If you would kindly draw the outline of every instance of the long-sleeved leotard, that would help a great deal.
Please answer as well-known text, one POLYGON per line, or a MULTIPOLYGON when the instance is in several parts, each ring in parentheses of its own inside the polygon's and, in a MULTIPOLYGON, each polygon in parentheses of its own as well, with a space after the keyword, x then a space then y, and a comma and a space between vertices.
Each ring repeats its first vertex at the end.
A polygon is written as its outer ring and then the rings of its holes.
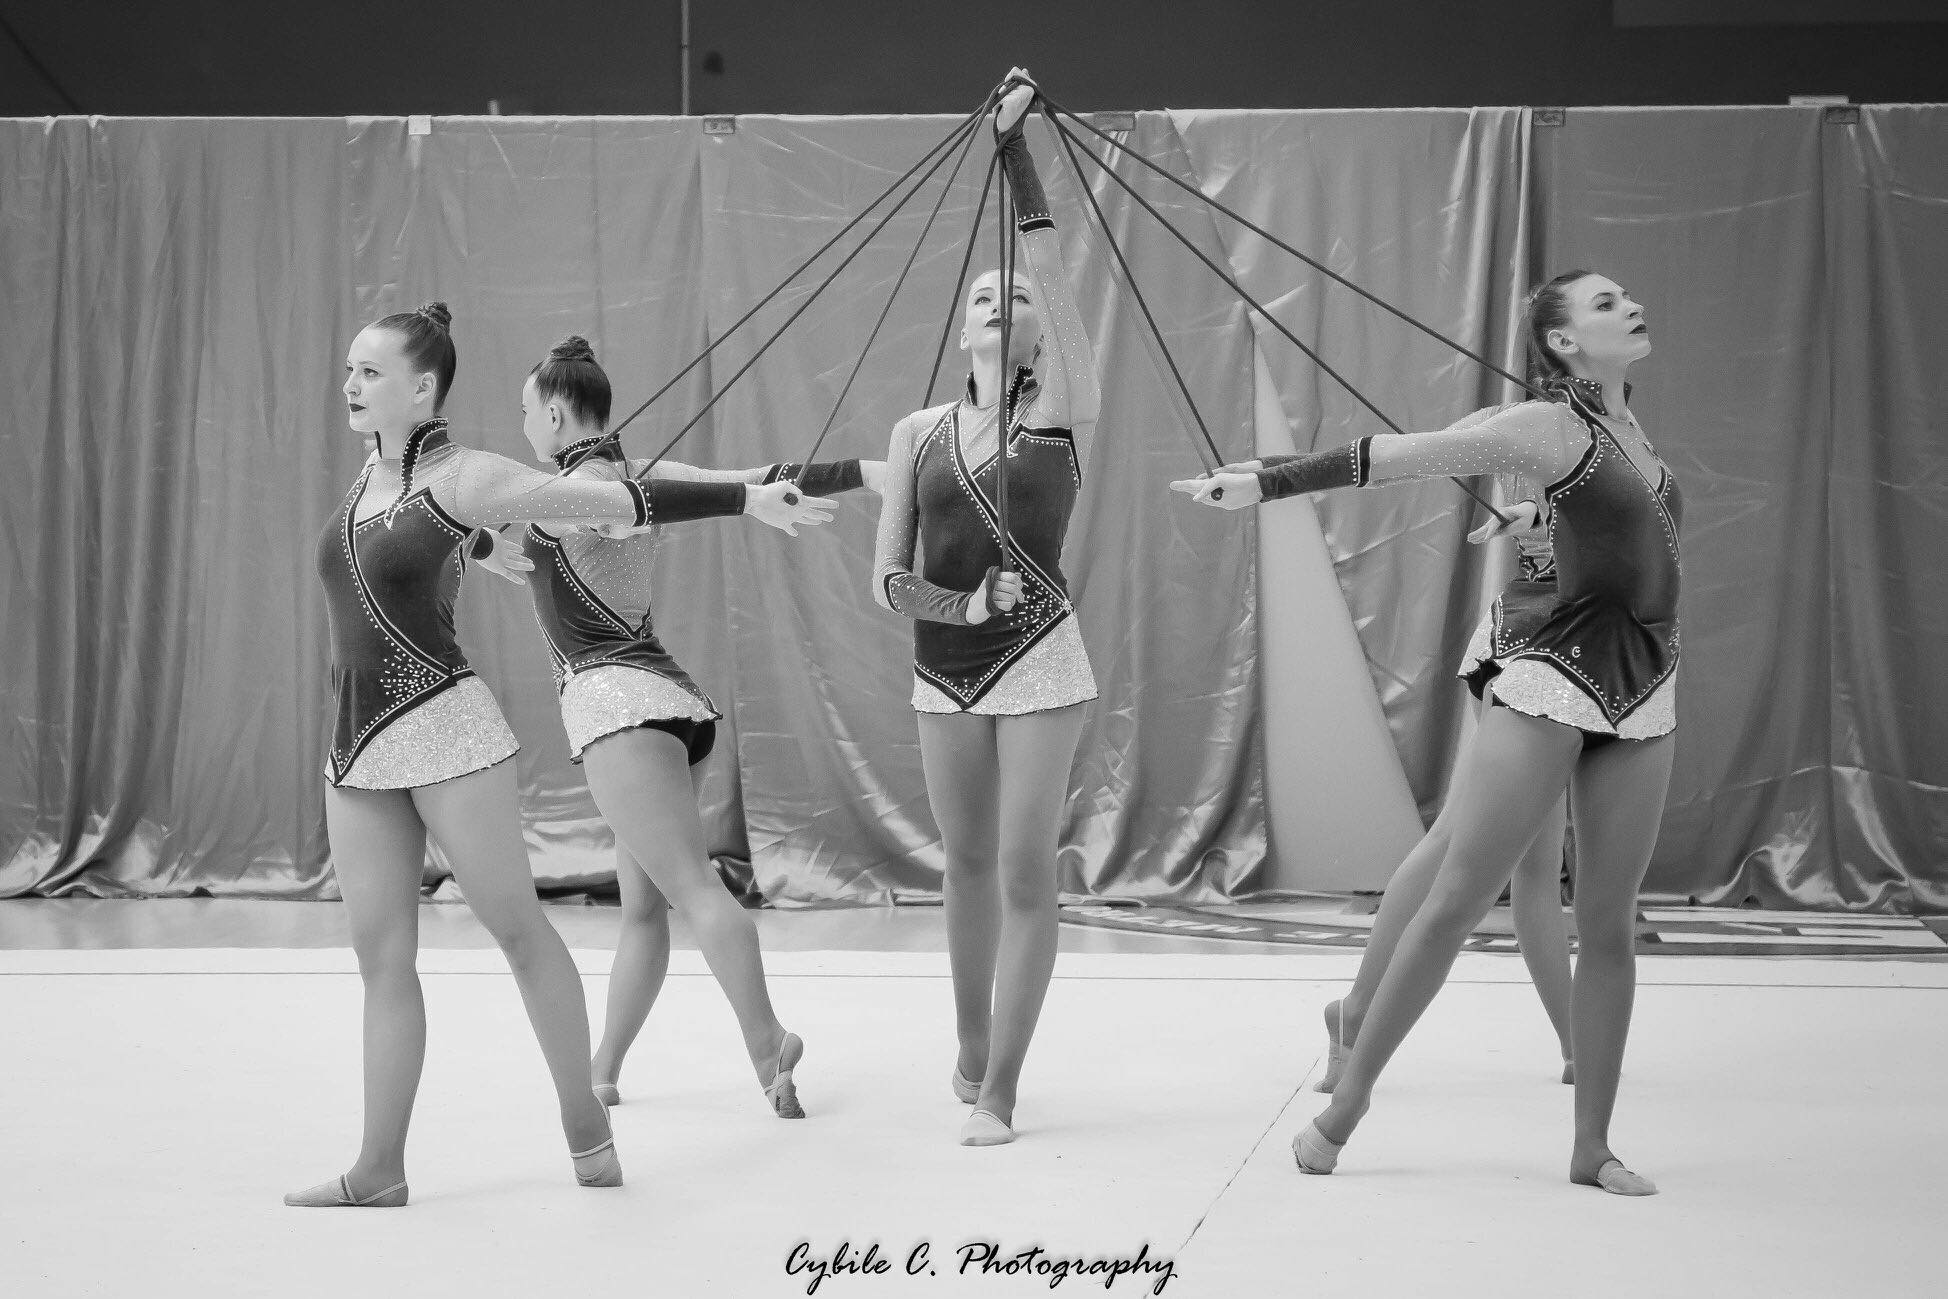
POLYGON ((1477 690, 1491 681, 1495 700, 1524 713, 1549 718, 1593 734, 1645 740, 1675 729, 1681 496, 1674 476, 1658 461, 1654 482, 1636 467, 1617 438, 1620 431, 1635 436, 1634 424, 1607 416, 1598 386, 1577 380, 1563 386, 1563 402, 1524 402, 1435 433, 1365 438, 1337 451, 1292 457, 1258 472, 1266 499, 1340 486, 1372 486, 1444 475, 1519 474, 1542 483, 1556 580, 1553 588, 1520 605, 1499 600, 1489 643, 1470 648, 1468 674, 1477 690))
POLYGON ((380 461, 371 456, 321 537, 317 564, 326 592, 332 640, 331 682, 337 708, 326 772, 330 784, 372 789, 410 788, 451 778, 501 762, 519 748, 486 687, 474 675, 456 641, 453 613, 462 575, 460 543, 476 529, 532 519, 564 524, 589 521, 637 526, 742 512, 742 484, 576 480, 543 474, 504 457, 459 446, 449 441, 445 420, 432 420, 413 430, 403 461, 403 491, 385 508, 362 517, 357 508, 380 461))
POLYGON ((1000 446, 998 406, 976 407, 971 377, 965 400, 913 413, 895 426, 887 458, 887 485, 875 551, 874 592, 881 605, 915 620, 915 709, 933 713, 1019 714, 1067 706, 1097 697, 1061 566, 1063 544, 1101 400, 1094 355, 1069 284, 1060 245, 1025 144, 1017 133, 1004 144, 1001 155, 1017 197, 1023 256, 1038 291, 1044 328, 1039 368, 1017 370, 1010 407, 1015 414, 1007 441, 1009 545, 1023 581, 1022 597, 1013 609, 971 626, 965 621, 969 599, 990 567, 1001 563, 995 461, 1000 446))
MULTIPOLYGON (((537 570, 529 582, 537 617, 553 661, 572 761, 579 761, 586 746, 600 737, 647 724, 685 721, 696 724, 682 729, 693 765, 709 754, 719 713, 714 704, 659 643, 651 623, 651 571, 662 528, 632 529, 614 536, 609 529, 556 532, 531 523, 525 538, 537 570)), ((594 439, 567 447, 556 459, 572 479, 604 483, 639 477, 650 483, 727 483, 761 485, 789 476, 811 496, 829 496, 863 485, 859 460, 804 466, 784 463, 746 470, 707 470, 666 460, 655 463, 624 461, 614 439, 594 439)))

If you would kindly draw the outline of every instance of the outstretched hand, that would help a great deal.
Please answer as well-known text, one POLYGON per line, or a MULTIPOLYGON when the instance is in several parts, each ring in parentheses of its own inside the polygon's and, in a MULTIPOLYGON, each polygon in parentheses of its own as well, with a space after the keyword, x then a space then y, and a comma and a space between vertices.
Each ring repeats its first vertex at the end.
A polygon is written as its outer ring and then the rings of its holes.
POLYGON ((493 546, 488 554, 474 560, 477 566, 495 574, 516 585, 526 585, 528 580, 525 574, 532 571, 536 564, 526 556, 520 537, 488 531, 493 538, 493 546))
POLYGON ((1173 481, 1170 485, 1171 490, 1191 496, 1195 502, 1226 510, 1239 510, 1259 503, 1263 498, 1260 482, 1256 473, 1229 472, 1221 470, 1205 477, 1173 481))
POLYGON ((1018 129, 1022 120, 1039 95, 1039 88, 1024 68, 1015 67, 997 88, 1001 93, 1001 101, 994 114, 993 127, 997 139, 1003 139, 1018 129))
POLYGON ((830 521, 836 508, 832 501, 807 495, 795 484, 785 479, 769 484, 746 487, 745 514, 796 537, 798 527, 819 525, 830 521))
POLYGON ((1503 508, 1503 517, 1491 519, 1468 534, 1468 542, 1475 544, 1482 544, 1490 540, 1530 530, 1536 526, 1539 516, 1538 508, 1533 501, 1524 500, 1503 508))

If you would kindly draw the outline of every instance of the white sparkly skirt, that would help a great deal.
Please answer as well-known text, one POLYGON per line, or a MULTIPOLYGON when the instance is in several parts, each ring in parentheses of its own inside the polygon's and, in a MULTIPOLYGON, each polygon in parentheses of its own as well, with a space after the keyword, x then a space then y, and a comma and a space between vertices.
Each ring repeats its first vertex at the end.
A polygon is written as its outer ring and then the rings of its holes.
POLYGON ((911 705, 916 711, 931 714, 962 713, 995 716, 1020 715, 1066 707, 1098 698, 1098 689, 1075 618, 1072 612, 1003 672, 1001 678, 973 704, 963 709, 947 694, 915 673, 911 705))
POLYGON ((1618 724, 1612 724, 1588 693, 1577 684, 1567 672, 1545 657, 1516 654, 1498 659, 1494 642, 1494 615, 1491 610, 1477 626, 1456 676, 1468 678, 1490 668, 1484 688, 1494 701, 1526 715, 1549 719, 1588 733, 1634 740, 1657 738, 1675 731, 1677 675, 1675 668, 1618 724))
POLYGON ((518 752, 518 742, 506 723, 488 686, 478 676, 469 676, 392 720, 368 743, 339 784, 343 786, 371 790, 415 788, 448 780, 493 766, 518 752))
POLYGON ((561 709, 572 760, 579 760, 585 747, 602 737, 650 722, 674 720, 713 721, 722 717, 708 698, 699 692, 650 669, 617 664, 599 664, 573 674, 561 691, 561 709))

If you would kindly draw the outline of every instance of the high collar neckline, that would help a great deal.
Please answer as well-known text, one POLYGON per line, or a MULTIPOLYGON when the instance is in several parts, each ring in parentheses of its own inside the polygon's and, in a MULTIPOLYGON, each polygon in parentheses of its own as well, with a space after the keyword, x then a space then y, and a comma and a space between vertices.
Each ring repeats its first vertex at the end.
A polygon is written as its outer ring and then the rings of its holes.
POLYGON ((560 471, 567 472, 592 459, 598 459, 616 462, 623 461, 618 435, 605 432, 567 444, 553 453, 552 459, 560 471))

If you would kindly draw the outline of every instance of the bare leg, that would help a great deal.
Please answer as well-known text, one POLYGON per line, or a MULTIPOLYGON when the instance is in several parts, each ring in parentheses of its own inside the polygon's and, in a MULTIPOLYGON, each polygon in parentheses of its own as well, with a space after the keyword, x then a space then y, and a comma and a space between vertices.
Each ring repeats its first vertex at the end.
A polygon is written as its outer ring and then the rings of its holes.
POLYGON ((1573 1045, 1571 1039, 1571 971, 1567 927, 1561 902, 1560 880, 1567 809, 1567 794, 1548 812, 1542 827, 1514 869, 1511 901, 1516 939, 1531 978, 1559 1040, 1564 1067, 1564 1082, 1573 1081, 1573 1045))
POLYGON ((712 972, 731 1003, 760 1085, 772 1082, 786 1034, 770 1002, 755 923, 721 883, 708 856, 683 744, 665 731, 639 728, 606 736, 587 747, 584 760, 589 786, 599 808, 656 888, 686 919, 712 972))
POLYGON ((629 849, 619 841, 616 846, 618 883, 621 896, 621 922, 609 985, 603 1034, 591 1064, 591 1080, 596 1086, 613 1088, 619 1077, 623 1059, 646 1021, 666 978, 671 952, 669 904, 629 849))
POLYGON ((1636 902, 1660 826, 1675 748, 1673 736, 1647 741, 1617 741, 1585 755, 1575 773, 1574 794, 1578 858, 1575 902, 1579 941, 1574 990, 1573 1031, 1577 1071, 1575 1140, 1570 1180, 1594 1184, 1601 1166, 1613 1159, 1608 1137, 1634 1001, 1636 902))
POLYGON ((1381 983, 1344 1076, 1329 1107, 1314 1122, 1319 1132, 1332 1142, 1345 1142, 1370 1105, 1371 1091, 1385 1065, 1441 987, 1464 942, 1495 901, 1519 854, 1526 848, 1567 781, 1582 742, 1573 728, 1496 707, 1483 720, 1450 801, 1450 846, 1428 898, 1410 924, 1381 983))
POLYGON ((998 755, 994 718, 961 714, 920 714, 918 719, 924 772, 930 805, 941 834, 946 860, 943 894, 959 1048, 956 1067, 962 1077, 979 1084, 988 1071, 996 963, 1002 921, 997 867, 998 755))
POLYGON ((607 1114, 590 1090, 588 1075, 589 1043, 583 987, 564 942, 547 921, 536 894, 520 827, 514 762, 510 759, 484 770, 411 791, 426 827, 446 851, 467 902, 507 957, 557 1092, 563 1129, 572 1152, 597 1147, 611 1137, 607 1114))
POLYGON ((1001 923, 994 987, 992 1048, 978 1106, 1012 1127, 1020 1075, 1052 974, 1058 942, 1056 858, 1069 786, 1069 777, 1084 718, 1082 705, 997 719, 1000 792, 997 858, 1000 872, 1001 923))
POLYGON ((346 1177, 353 1198, 370 1195, 405 1180, 404 1148, 424 1056, 426 1028, 424 1002, 416 971, 419 886, 424 858, 424 829, 407 792, 326 787, 325 803, 328 835, 364 989, 363 1032, 363 1128, 360 1155, 346 1177))

